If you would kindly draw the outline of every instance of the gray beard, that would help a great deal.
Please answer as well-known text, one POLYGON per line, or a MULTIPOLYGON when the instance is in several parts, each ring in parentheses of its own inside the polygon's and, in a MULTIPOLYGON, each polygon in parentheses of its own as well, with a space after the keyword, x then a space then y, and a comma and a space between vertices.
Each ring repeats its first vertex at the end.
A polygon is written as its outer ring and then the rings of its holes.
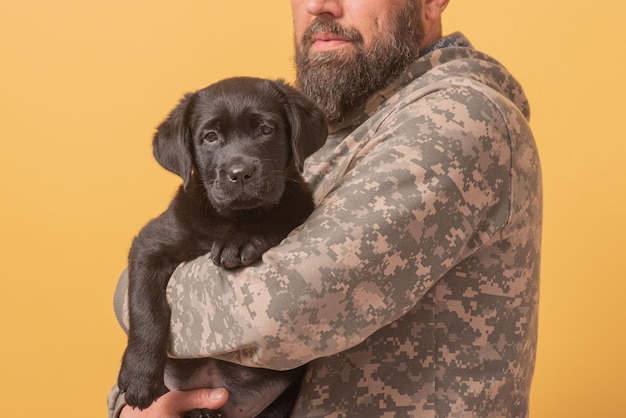
POLYGON ((408 1, 399 12, 389 31, 375 41, 371 48, 365 49, 360 33, 355 30, 342 27, 333 21, 316 19, 307 29, 299 42, 295 40, 296 86, 317 103, 331 123, 339 121, 348 110, 365 102, 371 94, 383 88, 396 77, 419 56, 419 46, 424 36, 420 18, 415 2, 408 1), (340 50, 321 53, 311 56, 308 52, 312 44, 312 35, 319 32, 329 32, 339 35, 344 39, 351 41, 353 48, 344 48, 340 50))

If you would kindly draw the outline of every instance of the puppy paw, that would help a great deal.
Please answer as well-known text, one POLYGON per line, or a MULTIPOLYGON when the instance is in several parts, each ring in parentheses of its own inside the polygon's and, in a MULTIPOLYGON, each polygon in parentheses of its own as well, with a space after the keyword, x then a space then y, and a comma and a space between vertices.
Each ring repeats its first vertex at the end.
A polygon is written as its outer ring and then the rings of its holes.
POLYGON ((118 378, 118 386, 124 394, 126 403, 132 407, 136 407, 140 409, 146 409, 158 398, 169 391, 163 381, 163 373, 157 368, 148 366, 141 361, 133 362, 129 356, 125 355, 118 378))
POLYGON ((252 237, 248 235, 234 236, 225 238, 221 241, 214 242, 211 252, 211 259, 216 265, 228 268, 235 268, 249 265, 260 259, 264 252, 271 248, 274 244, 264 237, 252 237))
POLYGON ((246 242, 240 246, 239 251, 239 257, 242 262, 242 265, 248 265, 260 259, 265 252, 273 246, 270 242, 264 239, 257 239, 246 242))
POLYGON ((211 411, 207 409, 197 409, 190 411, 183 417, 186 418, 222 418, 222 416, 219 412, 215 411, 211 411))
POLYGON ((119 382, 120 389, 124 392, 125 401, 129 405, 143 410, 147 408, 157 399, 168 391, 167 387, 161 382, 150 381, 144 378, 134 379, 129 383, 125 382, 123 378, 119 378, 119 382))

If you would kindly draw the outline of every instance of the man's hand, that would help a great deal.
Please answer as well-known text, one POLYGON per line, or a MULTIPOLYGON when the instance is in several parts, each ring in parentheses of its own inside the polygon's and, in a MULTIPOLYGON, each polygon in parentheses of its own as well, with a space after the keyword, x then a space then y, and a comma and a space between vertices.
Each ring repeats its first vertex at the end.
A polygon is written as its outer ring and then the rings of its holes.
POLYGON ((228 392, 224 389, 220 388, 218 389, 200 389, 189 391, 171 391, 158 398, 149 408, 142 410, 126 406, 121 410, 120 418, 181 418, 188 412, 195 409, 203 409, 216 410, 223 406, 228 398, 228 392))

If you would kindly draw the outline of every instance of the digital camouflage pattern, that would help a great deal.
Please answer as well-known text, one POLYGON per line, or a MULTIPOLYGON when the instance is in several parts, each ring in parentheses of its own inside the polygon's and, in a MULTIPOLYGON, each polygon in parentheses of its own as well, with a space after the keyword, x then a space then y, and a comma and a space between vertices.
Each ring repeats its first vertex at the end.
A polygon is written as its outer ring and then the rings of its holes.
MULTIPOLYGON (((539 157, 528 125, 529 107, 520 85, 500 64, 472 48, 460 34, 452 35, 459 46, 439 48, 419 58, 401 77, 332 129, 325 146, 307 161, 305 176, 314 191, 317 208, 308 220, 254 266, 231 273, 217 268, 207 256, 180 266, 169 283, 168 296, 172 306, 170 353, 176 357, 212 356, 251 366, 284 369, 310 363, 293 417, 527 417, 536 346, 542 204, 539 157)), ((117 393, 113 391, 110 404, 113 410, 117 393)))

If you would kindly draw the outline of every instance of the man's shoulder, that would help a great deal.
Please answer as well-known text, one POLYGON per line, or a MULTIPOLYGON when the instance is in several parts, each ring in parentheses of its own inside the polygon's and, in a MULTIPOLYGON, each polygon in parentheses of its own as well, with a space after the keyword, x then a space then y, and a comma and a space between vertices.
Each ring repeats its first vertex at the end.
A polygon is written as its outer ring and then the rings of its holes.
POLYGON ((412 97, 416 99, 442 90, 453 91, 463 90, 464 94, 455 98, 461 103, 475 100, 481 96, 499 102, 499 105, 512 106, 520 110, 527 120, 530 114, 528 100, 520 83, 502 64, 488 55, 469 47, 450 47, 436 50, 422 57, 409 68, 407 74, 420 74, 398 85, 394 93, 401 97, 412 97))
MULTIPOLYGON (((405 126, 439 131, 447 125, 455 125, 454 130, 461 133, 467 130, 476 129, 477 124, 526 124, 530 114, 528 102, 520 85, 504 68, 496 62, 482 59, 480 54, 456 52, 455 59, 445 60, 419 76, 400 86, 388 91, 378 103, 376 108, 370 107, 367 111, 369 118, 366 124, 375 129, 398 127, 409 121, 405 126)), ((449 53, 453 51, 443 51, 449 53)))

